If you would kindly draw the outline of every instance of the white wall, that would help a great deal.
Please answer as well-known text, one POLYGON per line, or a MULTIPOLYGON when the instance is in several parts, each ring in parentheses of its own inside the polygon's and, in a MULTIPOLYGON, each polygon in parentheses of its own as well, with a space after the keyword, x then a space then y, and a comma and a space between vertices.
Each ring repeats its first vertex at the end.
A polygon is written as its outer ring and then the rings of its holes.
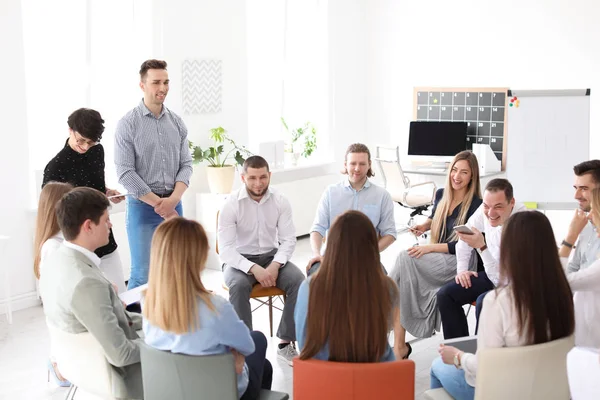
POLYGON ((591 157, 600 157, 600 136, 594 133, 600 126, 600 47, 597 42, 600 35, 600 3, 594 0, 574 0, 569 2, 560 0, 537 1, 529 0, 510 0, 499 2, 472 0, 449 1, 441 0, 419 1, 370 0, 367 11, 367 88, 367 109, 366 124, 372 130, 385 132, 391 143, 399 144, 406 155, 409 122, 412 118, 413 98, 413 86, 475 87, 508 87, 514 89, 538 89, 591 88, 591 157))
MULTIPOLYGON (((244 0, 197 1, 181 0, 154 0, 153 7, 155 27, 154 54, 150 55, 167 61, 171 85, 166 105, 183 117, 188 129, 189 138, 196 145, 205 146, 209 144, 209 128, 221 126, 228 130, 231 137, 240 144, 248 144, 248 129, 246 39, 246 8, 244 0), (222 112, 215 114, 191 115, 182 114, 181 80, 182 62, 187 59, 213 59, 222 60, 222 112)), ((190 188, 184 198, 184 214, 192 219, 195 215, 195 192, 208 192, 208 187, 204 167, 199 165, 195 169, 190 188)))
MULTIPOLYGON (((29 174, 28 167, 29 163, 26 107, 22 24, 20 0, 3 0, 0 4, 0 44, 3 60, 11 60, 0 64, 0 76, 4 77, 3 91, 5 95, 0 97, 0 109, 3 114, 2 141, 0 148, 0 181, 3 187, 3 194, 0 198, 0 235, 10 235, 10 244, 3 249, 4 254, 0 254, 0 299, 2 303, 6 298, 4 272, 7 271, 13 306, 19 308, 30 306, 36 303, 35 288, 33 276, 32 245, 32 233, 29 227, 31 215, 28 211, 30 200, 29 174)), ((48 91, 53 89, 45 88, 46 95, 51 96, 48 91)))

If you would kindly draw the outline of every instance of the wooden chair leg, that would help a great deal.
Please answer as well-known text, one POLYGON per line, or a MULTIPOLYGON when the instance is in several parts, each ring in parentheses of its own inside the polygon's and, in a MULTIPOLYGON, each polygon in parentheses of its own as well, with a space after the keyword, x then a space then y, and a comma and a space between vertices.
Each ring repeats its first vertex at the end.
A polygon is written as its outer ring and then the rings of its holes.
POLYGON ((273 313, 272 296, 269 296, 268 299, 269 314, 270 326, 270 336, 273 337, 273 313))

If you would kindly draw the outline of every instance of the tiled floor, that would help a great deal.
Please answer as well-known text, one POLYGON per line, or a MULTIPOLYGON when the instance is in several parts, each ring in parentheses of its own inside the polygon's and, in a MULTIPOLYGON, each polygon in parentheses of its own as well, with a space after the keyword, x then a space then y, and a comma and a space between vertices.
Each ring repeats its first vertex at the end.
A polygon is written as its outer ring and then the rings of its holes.
MULTIPOLYGON (((46 365, 49 348, 49 341, 42 306, 15 312, 13 325, 7 325, 5 317, 0 314, 0 399, 56 400, 65 398, 67 389, 56 387, 52 382, 47 383, 46 365)), ((421 400, 423 392, 429 387, 429 369, 432 361, 437 355, 437 348, 442 339, 441 333, 430 338, 412 342, 413 352, 411 358, 416 364, 416 398, 421 400)), ((267 352, 267 356, 274 366, 273 389, 286 392, 293 396, 292 368, 277 359, 276 352, 277 338, 271 338, 267 352)), ((395 243, 382 254, 382 262, 389 271, 393 268, 396 255, 402 250, 414 244, 414 235, 402 234, 395 243)), ((310 246, 307 238, 299 240, 292 261, 303 269, 310 257, 310 246)), ((221 287, 222 273, 212 270, 207 270, 203 278, 207 287, 225 296, 221 287)), ((268 310, 264 307, 259 309, 253 314, 254 328, 269 334, 268 310)), ((560 212, 561 215, 548 215, 558 231, 556 236, 560 238, 568 226, 571 213, 560 212)), ((474 332, 474 311, 469 316, 470 332, 474 332)), ((279 321, 280 313, 275 310, 274 321, 279 321)), ((404 221, 408 219, 403 215, 397 217, 397 221, 404 221)), ((78 400, 84 400, 83 396, 76 396, 78 400)), ((415 340, 408 335, 407 340, 415 340)))

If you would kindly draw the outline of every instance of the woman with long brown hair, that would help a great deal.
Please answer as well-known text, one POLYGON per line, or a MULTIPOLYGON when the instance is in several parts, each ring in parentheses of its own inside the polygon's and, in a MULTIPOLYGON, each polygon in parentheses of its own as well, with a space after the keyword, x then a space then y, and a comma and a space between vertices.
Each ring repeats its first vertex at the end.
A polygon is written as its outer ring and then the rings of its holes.
POLYGON ((143 327, 146 343, 156 349, 197 356, 220 354, 232 352, 235 358, 238 392, 241 399, 257 399, 261 388, 270 389, 272 378, 272 368, 270 362, 264 358, 268 341, 261 332, 250 332, 247 326, 240 319, 229 302, 206 289, 201 278, 201 274, 205 267, 209 250, 208 239, 202 226, 198 222, 178 217, 162 222, 154 233, 151 246, 148 288, 145 292, 142 302, 144 320, 143 327))
MULTIPOLYGON (((485 296, 479 324, 477 351, 489 348, 523 346, 545 343, 570 336, 574 333, 575 325, 574 309, 571 290, 560 261, 556 248, 556 241, 549 221, 545 215, 536 211, 526 211, 514 214, 508 220, 502 232, 500 255, 500 281, 505 283, 485 296)), ((453 397, 457 400, 474 398, 477 364, 477 354, 465 353, 452 346, 441 345, 439 350, 441 357, 434 360, 431 370, 431 388, 443 387, 453 397)))
POLYGON ((347 211, 336 218, 328 233, 328 245, 319 270, 302 283, 298 294, 295 313, 296 334, 300 350, 300 359, 315 359, 343 362, 369 362, 392 361, 397 357, 402 358, 408 351, 405 343, 398 343, 393 352, 388 343, 387 334, 394 323, 399 323, 397 301, 397 288, 393 281, 386 277, 381 267, 376 231, 368 217, 359 211, 347 211))
MULTIPOLYGON (((423 223, 412 228, 412 232, 419 235, 430 230, 430 244, 416 245, 409 249, 401 252, 396 261, 396 265, 389 275, 399 287, 400 297, 401 328, 399 334, 399 340, 404 341, 405 331, 410 332, 413 336, 421 338, 429 337, 441 328, 441 319, 438 311, 436 294, 441 287, 455 278, 457 263, 455 248, 458 238, 453 228, 459 225, 464 225, 482 203, 478 161, 471 151, 462 151, 455 156, 447 174, 445 187, 436 192, 434 205, 431 216, 423 223)), ((474 251, 471 261, 473 268, 479 259, 474 251)))
MULTIPOLYGON (((63 196, 74 187, 68 183, 50 182, 42 189, 38 203, 34 243, 34 262, 33 269, 35 277, 39 281, 43 268, 44 260, 51 254, 58 249, 64 240, 64 238, 60 230, 55 210, 56 205, 63 196)), ((70 382, 61 375, 54 359, 51 355, 47 364, 48 371, 48 380, 51 375, 56 384, 62 387, 66 387, 70 386, 70 382)))

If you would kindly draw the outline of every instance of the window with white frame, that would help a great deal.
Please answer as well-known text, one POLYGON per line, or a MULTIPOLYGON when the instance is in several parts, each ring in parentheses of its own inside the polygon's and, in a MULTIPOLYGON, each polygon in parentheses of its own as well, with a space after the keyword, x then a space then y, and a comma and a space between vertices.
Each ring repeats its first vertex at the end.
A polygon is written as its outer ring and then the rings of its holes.
POLYGON ((300 128, 308 121, 317 129, 317 150, 309 159, 315 161, 329 160, 328 137, 329 120, 328 59, 328 23, 327 0, 253 0, 247 3, 248 97, 248 115, 250 148, 257 149, 260 143, 281 140, 290 141, 280 120, 283 116, 290 129, 300 128))
POLYGON ((23 0, 24 49, 27 91, 28 132, 30 147, 30 170, 35 171, 38 176, 50 159, 61 150, 68 136, 67 118, 75 110, 82 107, 88 107, 99 111, 105 121, 105 130, 101 142, 105 150, 105 171, 107 186, 118 187, 114 163, 114 132, 118 121, 126 112, 135 107, 142 97, 139 87, 139 66, 152 52, 152 14, 151 3, 143 0, 60 0, 49 2, 45 0, 23 0))

